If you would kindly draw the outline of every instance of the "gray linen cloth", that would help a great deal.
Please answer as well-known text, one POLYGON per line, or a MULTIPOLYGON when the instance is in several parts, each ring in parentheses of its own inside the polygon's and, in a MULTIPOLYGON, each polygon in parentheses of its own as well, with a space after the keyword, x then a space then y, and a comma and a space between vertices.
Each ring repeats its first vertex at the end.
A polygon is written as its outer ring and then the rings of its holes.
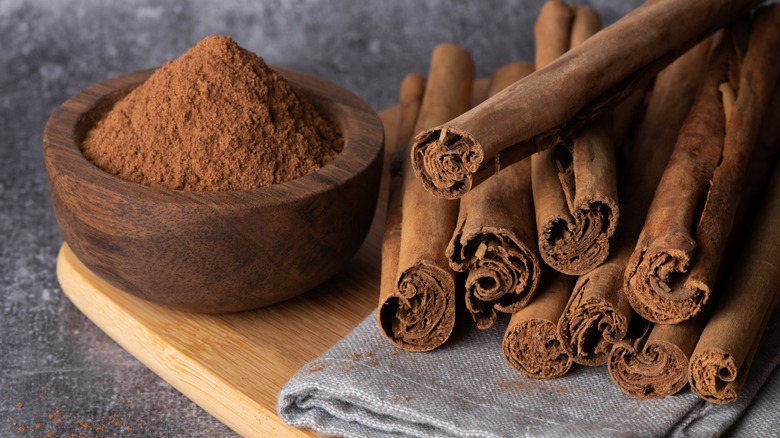
POLYGON ((776 309, 766 331, 746 385, 737 401, 725 406, 710 404, 701 400, 687 387, 677 395, 658 400, 638 400, 628 397, 612 383, 605 367, 576 367, 567 375, 556 380, 540 381, 525 378, 507 363, 502 355, 501 344, 508 318, 500 319, 492 329, 479 331, 467 323, 440 349, 425 353, 411 353, 394 348, 380 333, 374 314, 369 315, 354 331, 320 357, 305 365, 283 388, 278 398, 278 411, 283 420, 294 426, 310 428, 323 434, 354 437, 397 436, 443 437, 598 436, 708 436, 721 434, 734 425, 734 433, 770 436, 778 434, 778 397, 780 393, 780 375, 775 370, 780 359, 780 310, 776 309))

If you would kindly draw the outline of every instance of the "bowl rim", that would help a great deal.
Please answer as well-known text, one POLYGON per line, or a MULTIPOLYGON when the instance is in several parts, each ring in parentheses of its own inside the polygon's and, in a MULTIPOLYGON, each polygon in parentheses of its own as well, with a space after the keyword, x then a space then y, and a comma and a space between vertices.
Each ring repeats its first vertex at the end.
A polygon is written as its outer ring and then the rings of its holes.
POLYGON ((315 107, 339 127, 344 143, 343 150, 318 170, 291 180, 269 186, 250 189, 219 191, 189 191, 150 186, 127 180, 101 169, 86 158, 80 148, 78 137, 79 129, 89 113, 110 96, 142 84, 157 68, 141 70, 114 77, 92 85, 70 97, 53 112, 44 128, 43 143, 46 166, 50 175, 64 173, 81 181, 134 199, 162 203, 185 204, 220 204, 220 208, 252 208, 273 206, 303 200, 336 188, 359 176, 369 169, 376 159, 382 157, 384 134, 381 121, 375 111, 366 103, 350 91, 327 80, 299 71, 272 66, 271 68, 288 80, 295 89, 305 95, 315 107))

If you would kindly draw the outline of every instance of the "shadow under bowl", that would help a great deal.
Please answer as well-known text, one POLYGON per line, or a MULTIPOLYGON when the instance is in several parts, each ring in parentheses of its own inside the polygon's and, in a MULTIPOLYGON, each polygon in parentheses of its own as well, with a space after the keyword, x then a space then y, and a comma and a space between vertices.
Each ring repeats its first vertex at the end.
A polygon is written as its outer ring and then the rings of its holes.
POLYGON ((373 217, 381 175, 383 137, 382 124, 374 111, 354 94, 327 81, 296 71, 276 69, 324 115, 338 125, 345 141, 343 151, 316 172, 279 184, 258 189, 214 192, 169 190, 129 182, 98 168, 84 157, 79 146, 89 130, 119 98, 146 80, 153 70, 135 72, 99 83, 70 98, 53 113, 45 128, 43 141, 45 160, 55 213, 65 239, 78 258, 96 274, 122 290, 148 300, 182 310, 211 313, 241 311, 269 305, 306 292, 336 274, 361 246, 373 217))

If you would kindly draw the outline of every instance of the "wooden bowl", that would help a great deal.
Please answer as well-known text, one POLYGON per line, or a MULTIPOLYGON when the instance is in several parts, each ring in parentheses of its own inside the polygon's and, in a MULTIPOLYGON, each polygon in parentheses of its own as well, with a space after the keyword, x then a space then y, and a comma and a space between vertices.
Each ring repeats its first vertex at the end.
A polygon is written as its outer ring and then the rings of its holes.
POLYGON ((123 180, 98 168, 83 156, 79 146, 87 131, 115 102, 153 73, 150 69, 107 80, 72 97, 54 112, 45 127, 43 145, 54 209, 65 240, 81 261, 95 273, 126 292, 175 308, 208 313, 239 311, 265 306, 303 293, 334 275, 353 256, 365 238, 374 213, 381 174, 383 133, 379 116, 355 95, 329 82, 300 72, 276 69, 342 130, 345 142, 343 151, 318 171, 284 183, 259 189, 217 192, 179 191, 151 187, 123 180))

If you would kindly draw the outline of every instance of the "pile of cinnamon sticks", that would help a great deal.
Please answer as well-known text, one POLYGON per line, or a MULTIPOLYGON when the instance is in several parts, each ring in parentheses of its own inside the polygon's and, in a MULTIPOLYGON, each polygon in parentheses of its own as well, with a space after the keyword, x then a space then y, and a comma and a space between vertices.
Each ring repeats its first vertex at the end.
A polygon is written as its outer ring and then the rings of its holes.
POLYGON ((676 394, 687 384, 704 399, 718 403, 734 402, 742 388, 767 320, 780 296, 780 95, 780 4, 757 7, 758 0, 652 0, 603 30, 594 9, 548 0, 541 10, 535 26, 536 62, 515 62, 496 71, 487 84, 474 78, 474 65, 465 48, 444 43, 433 51, 428 77, 411 73, 401 83, 397 141, 390 145, 390 192, 383 245, 378 324, 392 344, 409 351, 430 351, 445 343, 456 326, 473 321, 480 330, 495 326, 498 313, 512 313, 501 348, 508 362, 526 377, 542 379, 563 376, 575 364, 590 366, 606 365, 613 382, 632 397, 655 398, 676 394))

